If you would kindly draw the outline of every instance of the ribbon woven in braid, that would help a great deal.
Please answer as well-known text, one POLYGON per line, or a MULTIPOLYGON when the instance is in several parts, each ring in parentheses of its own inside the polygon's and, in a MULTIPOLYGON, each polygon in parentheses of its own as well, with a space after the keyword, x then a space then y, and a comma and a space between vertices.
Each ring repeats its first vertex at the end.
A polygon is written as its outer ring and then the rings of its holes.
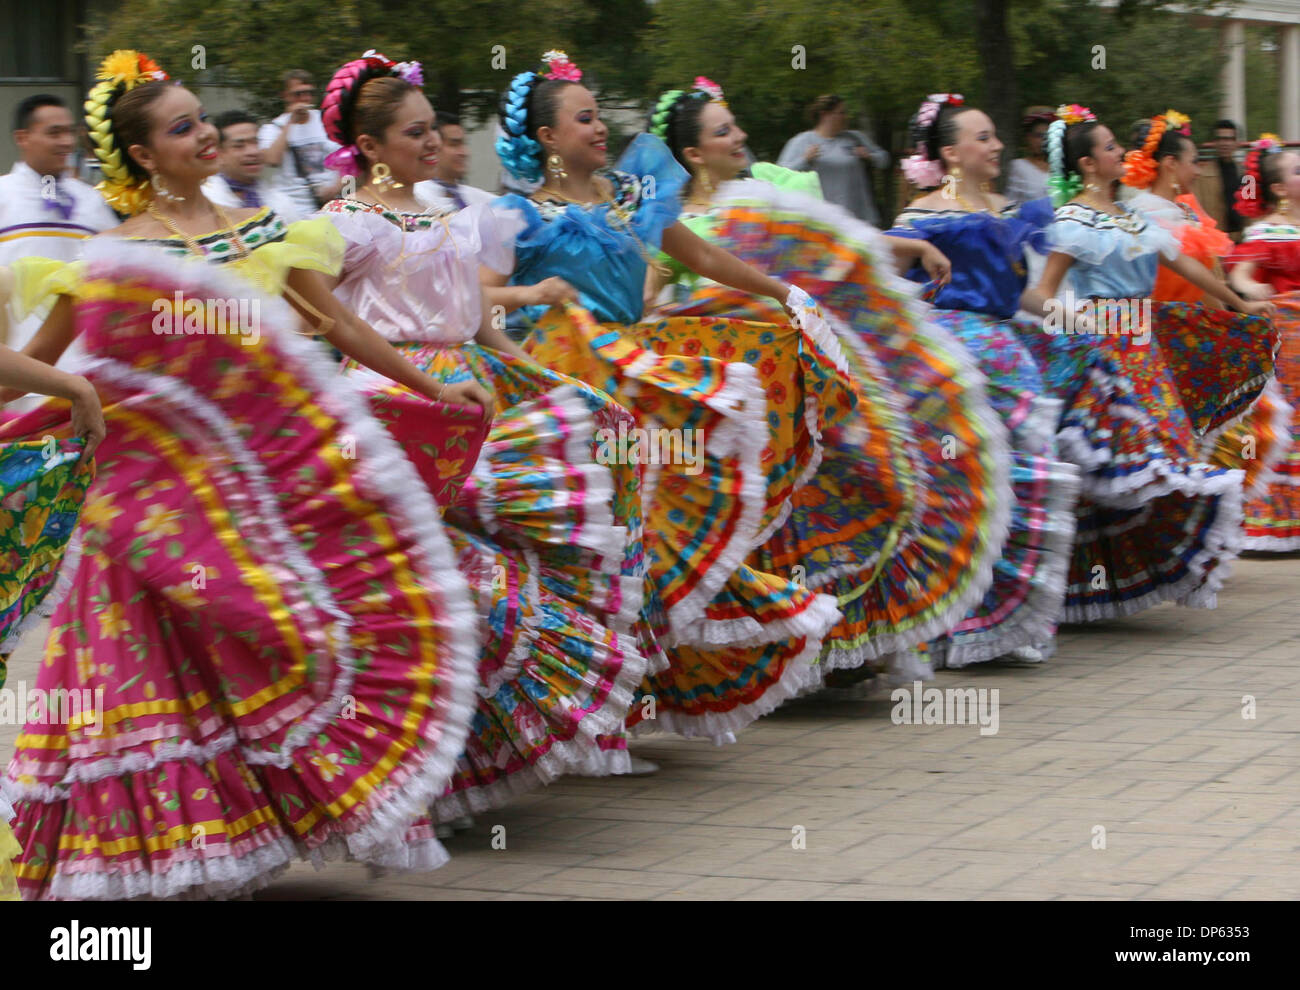
POLYGON ((675 89, 664 92, 658 99, 650 117, 649 132, 667 144, 671 144, 668 137, 674 116, 687 100, 701 100, 716 103, 723 107, 729 106, 720 85, 706 77, 697 76, 690 90, 675 89))
POLYGON ((1244 162, 1244 173, 1248 180, 1242 182, 1235 194, 1234 201, 1238 213, 1247 218, 1256 218, 1266 214, 1265 199, 1262 193, 1264 185, 1262 173, 1262 159, 1264 155, 1282 150, 1281 140, 1276 134, 1264 133, 1253 145, 1244 162))
POLYGON ((1132 188, 1145 189, 1154 184, 1158 173, 1158 163, 1155 156, 1156 150, 1167 131, 1172 129, 1179 133, 1188 134, 1190 121, 1186 116, 1171 109, 1164 114, 1151 118, 1148 131, 1141 148, 1130 151, 1125 157, 1125 171, 1123 182, 1132 188))
POLYGON ((527 134, 527 109, 532 90, 541 78, 536 72, 527 71, 514 76, 503 99, 501 111, 502 134, 496 140, 495 149, 503 165, 515 178, 525 182, 534 183, 542 179, 542 170, 539 156, 541 145, 527 134))
POLYGON ((957 93, 938 93, 929 95, 919 108, 914 118, 912 137, 915 143, 915 153, 903 160, 900 166, 907 180, 919 189, 930 189, 939 186, 943 180, 944 170, 941 162, 930 158, 929 145, 932 130, 944 105, 959 107, 964 105, 964 97, 957 93))
POLYGON ((120 213, 131 215, 141 212, 148 204, 152 194, 148 178, 138 176, 131 171, 123 148, 119 147, 112 123, 112 108, 123 94, 149 82, 167 80, 168 76, 151 58, 134 50, 116 50, 102 61, 96 77, 98 81, 90 91, 84 105, 84 118, 90 141, 104 178, 96 187, 110 205, 120 213))
POLYGON ((1054 207, 1058 207, 1072 199, 1082 191, 1084 184, 1081 176, 1076 172, 1065 173, 1065 140, 1068 126, 1097 120, 1090 109, 1077 104, 1059 106, 1056 113, 1058 119, 1049 126, 1046 143, 1048 153, 1049 173, 1048 185, 1054 207))
POLYGON ((542 180, 541 145, 529 135, 529 103, 534 89, 541 81, 548 80, 579 83, 584 73, 560 50, 549 50, 542 55, 543 69, 541 73, 524 72, 515 76, 503 97, 501 107, 501 133, 497 138, 495 148, 503 165, 516 179, 532 184, 542 180))
POLYGON ((356 99, 365 83, 374 78, 392 76, 405 80, 418 88, 423 86, 422 65, 418 62, 397 63, 371 48, 360 58, 344 64, 331 78, 321 105, 322 122, 327 136, 341 147, 326 157, 324 164, 342 175, 359 176, 364 159, 356 145, 350 122, 356 99))
POLYGON ((668 139, 667 134, 670 124, 672 114, 676 108, 677 104, 690 94, 686 90, 675 89, 664 92, 659 98, 651 115, 649 129, 650 133, 667 143, 668 139))

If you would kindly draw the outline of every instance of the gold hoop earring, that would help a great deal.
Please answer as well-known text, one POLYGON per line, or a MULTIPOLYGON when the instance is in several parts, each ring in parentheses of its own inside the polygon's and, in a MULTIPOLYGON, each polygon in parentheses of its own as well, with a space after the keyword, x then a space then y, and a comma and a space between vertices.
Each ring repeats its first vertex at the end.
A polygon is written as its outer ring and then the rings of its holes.
POLYGON ((171 202, 180 202, 184 201, 185 197, 174 194, 163 184, 160 173, 156 172, 151 175, 150 184, 155 194, 171 202))
POLYGON ((551 154, 547 161, 547 170, 558 182, 568 177, 567 170, 564 169, 564 160, 557 154, 551 154))
POLYGON ((401 188, 405 185, 392 178, 391 169, 384 162, 375 162, 370 169, 370 179, 371 183, 384 189, 393 188, 401 188))

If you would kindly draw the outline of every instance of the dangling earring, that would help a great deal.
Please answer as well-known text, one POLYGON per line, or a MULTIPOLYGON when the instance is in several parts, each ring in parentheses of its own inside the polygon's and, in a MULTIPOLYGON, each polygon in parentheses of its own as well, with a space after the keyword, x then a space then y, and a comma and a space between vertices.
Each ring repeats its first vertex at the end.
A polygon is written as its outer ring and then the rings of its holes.
POLYGON ((1291 208, 1291 205, 1288 197, 1284 196, 1280 198, 1278 205, 1278 212, 1281 214, 1288 214, 1291 208))
POLYGON ((552 174, 556 181, 561 181, 567 178, 568 174, 564 167, 564 160, 557 154, 551 154, 547 161, 547 171, 552 174))
POLYGON ((953 184, 961 183, 963 176, 962 168, 958 165, 953 165, 949 171, 953 184))
POLYGON ((405 185, 392 178, 389 166, 382 162, 376 162, 370 168, 370 179, 371 183, 384 189, 393 188, 401 188, 405 185))
POLYGON ((179 202, 184 201, 185 197, 174 194, 163 184, 160 173, 156 172, 151 175, 150 184, 155 194, 171 202, 179 202))
POLYGON ((701 168, 695 175, 696 180, 705 196, 711 196, 714 191, 714 186, 709 175, 707 168, 701 168))

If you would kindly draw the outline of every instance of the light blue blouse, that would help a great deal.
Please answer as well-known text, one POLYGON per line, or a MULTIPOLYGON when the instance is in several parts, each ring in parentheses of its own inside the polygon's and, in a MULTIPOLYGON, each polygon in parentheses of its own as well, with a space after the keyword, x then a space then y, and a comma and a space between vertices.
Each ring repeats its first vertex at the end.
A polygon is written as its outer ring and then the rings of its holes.
POLYGON ((634 323, 641 319, 647 259, 659 249, 663 231, 677 221, 682 207, 681 196, 689 177, 660 139, 644 133, 635 138, 614 169, 606 173, 614 185, 613 205, 541 204, 513 193, 502 198, 503 204, 520 210, 526 225, 516 242, 516 265, 510 284, 532 285, 549 277, 562 277, 578 291, 581 304, 603 322, 634 323))
POLYGON ((1070 255, 1076 260, 1069 273, 1070 285, 1076 296, 1119 299, 1148 297, 1153 293, 1160 255, 1172 260, 1180 253, 1177 237, 1170 231, 1121 205, 1122 215, 1112 215, 1080 203, 1068 203, 1056 209, 1055 220, 1049 231, 1053 251, 1070 255))

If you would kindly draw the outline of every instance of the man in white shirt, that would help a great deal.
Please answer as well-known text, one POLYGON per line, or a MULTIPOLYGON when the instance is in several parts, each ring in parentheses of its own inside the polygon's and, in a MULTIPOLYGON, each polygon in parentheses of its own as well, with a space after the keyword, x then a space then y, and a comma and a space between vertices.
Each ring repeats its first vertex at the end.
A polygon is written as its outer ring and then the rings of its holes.
MULTIPOLYGON (((8 175, 0 176, 0 265, 8 266, 20 257, 37 256, 66 261, 77 259, 83 240, 120 222, 96 189, 72 177, 69 171, 77 142, 73 116, 60 98, 44 94, 27 97, 17 107, 13 136, 20 158, 8 175)), ((21 351, 40 327, 44 314, 35 313, 20 321, 10 321, 8 346, 21 351)), ((62 368, 71 364, 78 349, 74 341, 58 364, 62 368)))
POLYGON ((459 210, 471 205, 490 201, 497 197, 486 191, 462 183, 469 169, 469 152, 465 131, 456 114, 438 112, 436 125, 441 138, 441 146, 433 180, 427 180, 415 184, 413 192, 417 199, 429 208, 448 208, 459 210))
POLYGON ((258 144, 258 128, 254 117, 241 110, 232 110, 219 115, 214 122, 219 132, 218 162, 220 171, 203 184, 203 193, 209 200, 228 209, 269 207, 288 224, 308 216, 299 203, 262 178, 263 166, 263 153, 258 144))
POLYGON ((284 75, 282 93, 287 111, 260 128, 258 142, 263 152, 264 164, 279 169, 276 186, 296 201, 304 214, 312 213, 325 202, 336 197, 341 189, 341 176, 326 168, 323 160, 339 146, 326 136, 319 110, 313 107, 316 92, 311 75, 303 70, 291 70, 284 75))

